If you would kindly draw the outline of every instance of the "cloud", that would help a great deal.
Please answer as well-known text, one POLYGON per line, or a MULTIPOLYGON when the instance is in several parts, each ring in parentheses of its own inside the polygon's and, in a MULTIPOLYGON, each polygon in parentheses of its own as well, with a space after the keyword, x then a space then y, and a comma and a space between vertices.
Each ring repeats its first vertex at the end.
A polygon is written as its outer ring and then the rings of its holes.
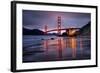
POLYGON ((47 11, 41 11, 27 10, 23 10, 23 26, 27 27, 31 29, 43 29, 44 27, 44 25, 48 25, 49 29, 56 28, 57 26, 57 17, 60 16, 61 16, 62 23, 62 27, 67 27, 65 28, 73 26, 75 27, 79 27, 80 25, 80 27, 84 25, 90 21, 91 17, 90 13, 82 13, 68 12, 61 12, 47 11))

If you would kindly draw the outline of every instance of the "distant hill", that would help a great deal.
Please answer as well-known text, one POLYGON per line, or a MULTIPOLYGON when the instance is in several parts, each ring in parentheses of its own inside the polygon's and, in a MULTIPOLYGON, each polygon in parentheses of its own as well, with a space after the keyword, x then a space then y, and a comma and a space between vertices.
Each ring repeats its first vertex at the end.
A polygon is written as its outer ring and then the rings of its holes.
POLYGON ((23 33, 24 35, 28 35, 32 33, 31 30, 32 32, 32 30, 24 28, 23 29, 23 33))
POLYGON ((34 29, 32 30, 24 28, 23 29, 23 35, 44 35, 44 32, 38 29, 34 29))
POLYGON ((91 33, 91 22, 87 22, 89 23, 87 24, 81 28, 79 32, 81 36, 82 35, 90 35, 91 33))

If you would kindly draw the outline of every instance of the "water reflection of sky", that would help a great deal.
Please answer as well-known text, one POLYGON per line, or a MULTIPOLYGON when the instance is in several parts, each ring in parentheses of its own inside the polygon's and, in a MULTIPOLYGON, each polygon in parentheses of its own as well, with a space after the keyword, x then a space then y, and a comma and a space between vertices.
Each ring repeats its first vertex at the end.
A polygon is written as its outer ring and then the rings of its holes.
POLYGON ((70 27, 81 27, 88 23, 90 21, 91 17, 90 13, 82 13, 68 12, 61 12, 47 11, 41 11, 27 10, 23 10, 23 25, 25 28, 32 29, 39 29, 43 30, 44 26, 44 25, 48 25, 49 29, 56 28, 57 24, 57 17, 60 16, 61 16, 62 22, 62 28, 65 27, 69 28, 70 27))
MULTIPOLYGON (((82 38, 78 37, 80 38, 72 37, 58 37, 55 39, 48 39, 48 37, 44 38, 48 40, 43 40, 36 42, 30 40, 31 42, 31 45, 28 44, 26 48, 24 46, 23 50, 24 52, 23 57, 23 61, 26 62, 33 62, 48 61, 54 61, 69 60, 76 60, 89 59, 91 58, 90 47, 90 41, 89 37, 80 37, 82 38), (33 45, 32 43, 33 42, 33 45)), ((33 37, 34 39, 34 36, 33 37)))

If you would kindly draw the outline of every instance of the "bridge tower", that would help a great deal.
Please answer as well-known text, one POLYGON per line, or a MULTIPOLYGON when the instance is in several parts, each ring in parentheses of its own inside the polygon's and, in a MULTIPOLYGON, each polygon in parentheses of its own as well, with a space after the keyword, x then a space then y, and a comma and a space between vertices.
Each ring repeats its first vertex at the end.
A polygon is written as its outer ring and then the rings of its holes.
POLYGON ((58 16, 57 25, 58 36, 59 35, 61 35, 61 16, 58 16))
POLYGON ((44 34, 47 34, 47 25, 45 25, 44 27, 45 31, 44 29, 44 34))

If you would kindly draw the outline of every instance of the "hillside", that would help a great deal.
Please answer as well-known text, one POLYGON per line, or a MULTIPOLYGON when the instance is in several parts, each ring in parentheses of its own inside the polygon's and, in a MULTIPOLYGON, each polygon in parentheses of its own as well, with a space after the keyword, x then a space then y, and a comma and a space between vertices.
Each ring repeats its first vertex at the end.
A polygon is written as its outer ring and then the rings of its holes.
POLYGON ((24 28, 23 29, 23 35, 43 35, 44 33, 44 32, 38 29, 34 29, 32 30, 24 28))
POLYGON ((89 23, 87 24, 81 28, 79 32, 81 36, 82 35, 90 35, 91 33, 91 22, 87 22, 89 23))

